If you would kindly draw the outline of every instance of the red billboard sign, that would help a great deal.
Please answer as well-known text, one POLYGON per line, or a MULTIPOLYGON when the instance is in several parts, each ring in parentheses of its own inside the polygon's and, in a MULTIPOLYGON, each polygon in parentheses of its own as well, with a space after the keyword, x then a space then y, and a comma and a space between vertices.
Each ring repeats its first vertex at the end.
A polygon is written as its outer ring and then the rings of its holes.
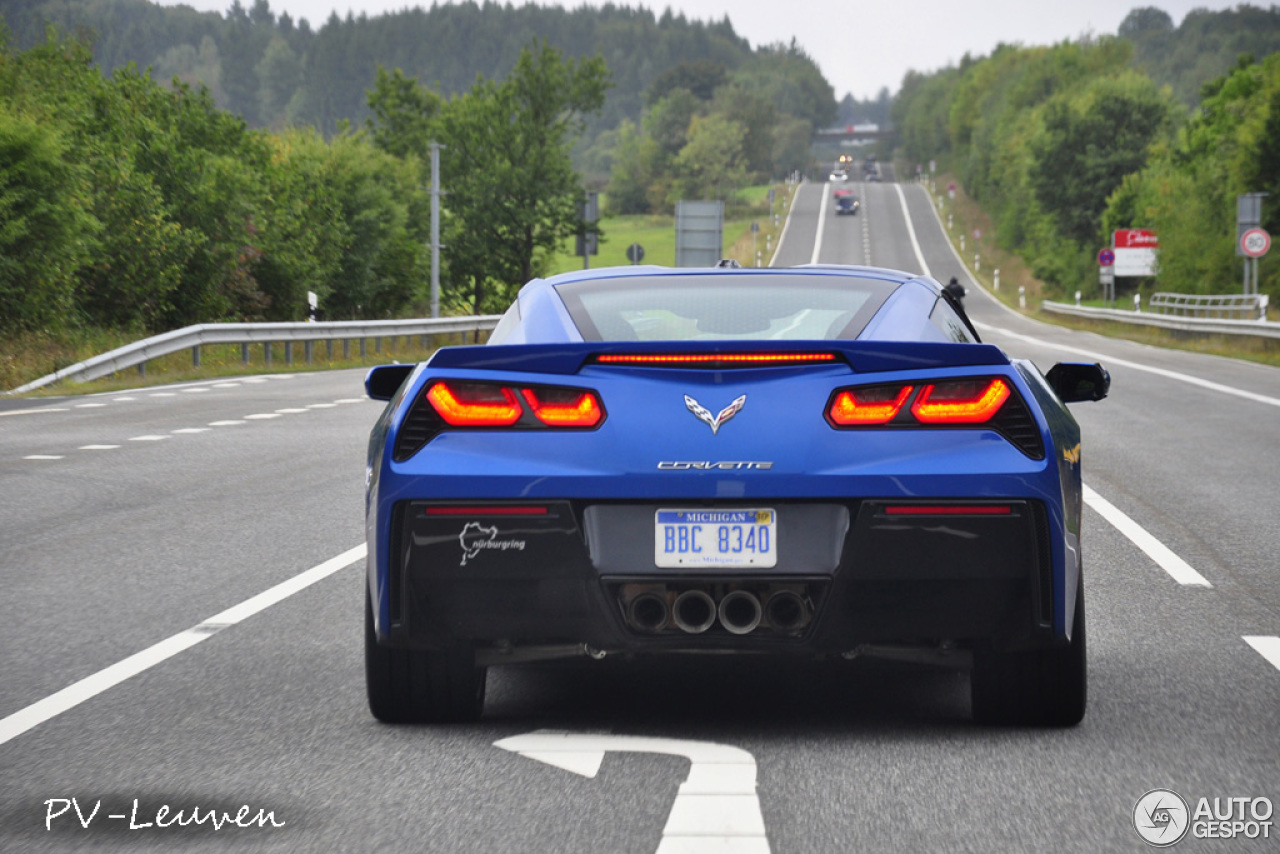
POLYGON ((1158 248, 1159 242, 1158 237, 1154 232, 1143 229, 1121 229, 1113 232, 1113 247, 1118 249, 1125 248, 1134 248, 1153 249, 1158 248))

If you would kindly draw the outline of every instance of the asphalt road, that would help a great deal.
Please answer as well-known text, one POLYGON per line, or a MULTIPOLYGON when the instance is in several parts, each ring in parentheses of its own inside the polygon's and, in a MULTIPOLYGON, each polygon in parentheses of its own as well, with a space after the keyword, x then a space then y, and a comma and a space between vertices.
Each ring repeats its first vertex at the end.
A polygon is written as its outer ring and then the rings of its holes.
MULTIPOLYGON (((1280 423, 1280 371, 1223 359, 1155 349, 1044 326, 1006 311, 969 283, 969 310, 986 339, 1045 368, 1060 360, 1101 360, 1113 372, 1112 398, 1073 408, 1084 429, 1084 477, 1097 496, 1086 511, 1084 536, 1091 674, 1089 715, 1071 730, 989 729, 970 724, 967 679, 957 671, 875 662, 795 666, 713 659, 663 665, 605 662, 490 670, 489 703, 480 724, 450 727, 387 727, 373 722, 364 705, 361 636, 363 505, 364 446, 380 405, 362 399, 360 372, 317 373, 0 404, 0 810, 0 851, 645 852, 676 850, 670 831, 690 802, 682 787, 706 741, 749 753, 763 833, 713 850, 793 852, 914 851, 1146 851, 1131 822, 1136 801, 1152 788, 1172 788, 1195 808, 1199 798, 1280 798, 1280 670, 1244 638, 1280 636, 1275 434, 1280 423), (494 745, 542 730, 601 735, 592 778, 494 745), (1208 583, 1186 586, 1169 574, 1169 557, 1136 534, 1147 552, 1097 508, 1119 512, 1208 583), (229 610, 316 567, 315 582, 260 609, 229 610), (213 827, 208 810, 238 815, 244 825, 213 827)), ((919 187, 854 183, 864 202, 857 217, 822 214, 823 185, 803 185, 776 263, 870 263, 966 279, 919 187)), ((1233 852, 1278 849, 1273 826, 1270 839, 1185 839, 1178 849, 1233 852)), ((708 813, 750 824, 749 808, 700 811, 704 833, 708 813)))

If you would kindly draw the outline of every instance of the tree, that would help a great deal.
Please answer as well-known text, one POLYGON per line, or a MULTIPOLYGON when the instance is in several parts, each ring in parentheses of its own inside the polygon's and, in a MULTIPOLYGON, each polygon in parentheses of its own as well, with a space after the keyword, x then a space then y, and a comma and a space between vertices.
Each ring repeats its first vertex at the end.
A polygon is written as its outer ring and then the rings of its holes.
POLYGON ((584 115, 601 108, 609 84, 604 59, 565 60, 560 52, 544 43, 526 47, 511 74, 501 83, 480 79, 471 91, 450 101, 442 110, 437 127, 443 149, 441 178, 447 188, 448 224, 444 242, 449 248, 449 286, 470 290, 468 302, 475 313, 504 310, 517 287, 542 272, 549 253, 578 231, 577 205, 584 192, 569 159, 569 150, 582 129, 584 115))
POLYGON ((1118 77, 1095 79, 1083 93, 1057 96, 1047 104, 1044 120, 1044 133, 1033 147, 1034 162, 1030 175, 1035 194, 1045 211, 1054 217, 1064 234, 1083 245, 1098 239, 1099 222, 1108 198, 1127 174, 1138 171, 1146 163, 1150 145, 1169 131, 1173 119, 1172 106, 1145 76, 1130 71, 1118 77))
POLYGON ((744 164, 743 143, 746 133, 740 124, 717 114, 695 118, 690 129, 689 141, 673 162, 674 184, 670 203, 683 199, 726 199, 747 181, 747 171, 744 164))

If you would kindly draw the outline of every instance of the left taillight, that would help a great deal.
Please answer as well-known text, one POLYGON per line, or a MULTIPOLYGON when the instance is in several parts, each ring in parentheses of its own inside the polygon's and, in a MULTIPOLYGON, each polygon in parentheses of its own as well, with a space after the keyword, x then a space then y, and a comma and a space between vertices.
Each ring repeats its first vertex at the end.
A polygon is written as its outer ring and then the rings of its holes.
POLYGON ((407 460, 440 433, 452 429, 542 430, 549 429, 590 430, 599 426, 607 416, 599 396, 594 390, 551 386, 443 380, 436 380, 428 384, 412 405, 399 430, 393 456, 398 463, 407 460))
POLYGON ((830 426, 842 430, 865 428, 929 428, 950 427, 965 428, 984 427, 1000 433, 1030 458, 1044 459, 1044 444, 1040 430, 1022 398, 1007 379, 999 377, 945 379, 929 382, 914 381, 835 389, 828 401, 825 416, 830 426))

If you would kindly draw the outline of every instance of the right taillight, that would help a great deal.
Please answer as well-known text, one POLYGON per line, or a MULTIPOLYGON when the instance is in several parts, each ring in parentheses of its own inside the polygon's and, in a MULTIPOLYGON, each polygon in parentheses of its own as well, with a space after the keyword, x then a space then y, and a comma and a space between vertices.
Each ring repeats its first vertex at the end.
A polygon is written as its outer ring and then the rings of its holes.
POLYGON ((1043 439, 1039 426, 1011 382, 1000 377, 942 379, 924 382, 914 381, 841 388, 831 394, 824 417, 832 427, 842 430, 874 428, 891 429, 984 428, 1000 433, 1026 455, 1034 459, 1044 459, 1043 439))

